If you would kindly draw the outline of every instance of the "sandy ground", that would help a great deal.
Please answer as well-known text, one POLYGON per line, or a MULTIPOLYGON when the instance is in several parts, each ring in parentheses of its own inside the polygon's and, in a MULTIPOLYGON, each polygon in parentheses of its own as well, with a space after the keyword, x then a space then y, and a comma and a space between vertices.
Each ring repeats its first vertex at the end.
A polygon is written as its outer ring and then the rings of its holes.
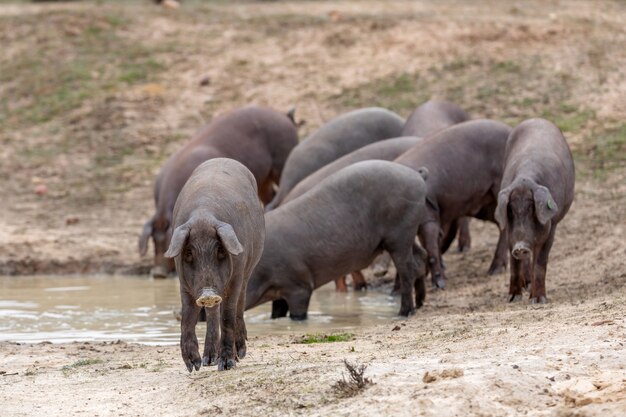
MULTIPOLYGON (((153 46, 175 40, 177 46, 158 51, 158 58, 167 68, 152 79, 112 89, 84 100, 81 105, 43 123, 26 123, 9 116, 0 126, 0 199, 0 273, 14 275, 38 273, 146 272, 151 262, 136 255, 136 240, 142 224, 151 214, 151 183, 160 163, 206 119, 233 106, 255 101, 285 110, 296 104, 305 134, 350 105, 387 104, 407 115, 406 97, 385 83, 404 74, 418 74, 427 95, 455 99, 476 117, 492 117, 512 121, 557 107, 582 119, 565 133, 575 152, 578 171, 576 199, 568 216, 559 226, 548 269, 547 288, 550 305, 506 304, 507 276, 485 277, 497 237, 496 226, 472 222, 472 251, 445 255, 450 287, 444 292, 429 292, 424 308, 393 331, 395 324, 359 329, 352 341, 309 345, 295 343, 296 337, 266 335, 250 339, 249 354, 234 372, 219 373, 209 368, 189 376, 175 347, 150 347, 130 344, 0 345, 0 415, 18 415, 330 415, 621 416, 626 415, 626 173, 623 143, 606 156, 617 164, 605 170, 595 157, 601 149, 600 137, 626 120, 626 33, 622 24, 626 16, 624 2, 368 2, 306 2, 212 3, 168 12, 138 4, 86 5, 0 5, 3 66, 37 44, 70 56, 74 52, 57 46, 56 34, 67 41, 92 21, 106 26, 100 15, 117 12, 134 23, 121 29, 124 39, 153 46), (352 398, 343 398, 330 386, 343 376, 343 359, 368 365, 365 375, 375 383, 352 398), (117 164, 99 166, 97 156, 110 150, 126 152, 117 164), (45 183, 47 195, 35 195, 32 188, 45 183), (487 88, 494 79, 506 90, 493 92, 487 88), (197 85, 205 75, 211 80, 206 88, 197 85), (35 18, 42 25, 25 25, 35 18), (501 68, 515 71, 499 76, 501 68)), ((0 76, 0 95, 17 87, 0 76)))

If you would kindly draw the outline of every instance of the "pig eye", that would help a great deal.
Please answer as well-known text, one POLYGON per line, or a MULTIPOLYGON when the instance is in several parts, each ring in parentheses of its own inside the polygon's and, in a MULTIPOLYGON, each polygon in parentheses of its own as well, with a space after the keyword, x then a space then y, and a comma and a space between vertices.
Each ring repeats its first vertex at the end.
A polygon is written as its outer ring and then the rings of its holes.
POLYGON ((184 254, 184 261, 187 263, 191 263, 193 260, 193 256, 192 252, 190 248, 186 248, 184 254))
POLYGON ((218 260, 222 260, 226 257, 226 253, 224 247, 223 248, 222 244, 218 243, 216 249, 216 255, 218 260))

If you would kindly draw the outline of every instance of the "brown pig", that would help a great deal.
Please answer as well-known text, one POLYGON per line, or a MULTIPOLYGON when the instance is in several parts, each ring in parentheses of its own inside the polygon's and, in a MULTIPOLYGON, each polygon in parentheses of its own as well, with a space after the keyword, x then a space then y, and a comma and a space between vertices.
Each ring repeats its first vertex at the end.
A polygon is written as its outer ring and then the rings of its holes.
POLYGON ((570 209, 574 196, 575 169, 570 149, 559 128, 549 121, 542 119, 529 119, 518 125, 510 135, 506 147, 504 171, 495 216, 501 228, 506 234, 511 257, 509 301, 521 300, 522 288, 530 286, 530 303, 546 303, 545 277, 549 254, 554 240, 556 227, 570 209))
MULTIPOLYGON (((419 228, 419 238, 428 254, 428 260, 433 283, 436 287, 445 288, 445 279, 440 253, 445 252, 446 242, 441 240, 454 234, 460 217, 470 216, 495 222, 494 213, 497 202, 497 196, 500 186, 506 141, 512 129, 503 123, 489 120, 474 120, 455 125, 423 140, 395 160, 399 164, 405 165, 417 170, 426 167, 429 172, 426 197, 427 213, 419 228)), ((495 255, 489 270, 490 274, 498 272, 506 267, 507 257, 505 241, 502 232, 495 255)))
POLYGON ((273 183, 278 183, 287 157, 298 141, 297 133, 292 114, 287 115, 268 108, 256 106, 246 106, 220 116, 199 131, 186 145, 167 160, 158 175, 155 183, 154 194, 156 213, 144 226, 139 242, 139 251, 142 256, 147 252, 149 237, 154 241, 154 267, 151 274, 156 277, 164 277, 173 269, 173 265, 162 257, 168 246, 171 235, 172 213, 178 194, 195 168, 205 161, 213 158, 224 157, 235 159, 245 165, 253 174, 258 185, 258 195, 265 204, 273 198, 273 183))
POLYGON ((235 368, 235 362, 246 355, 246 329, 244 321, 244 311, 247 282, 262 253, 265 239, 264 212, 257 195, 256 182, 251 172, 243 165, 235 160, 224 158, 215 158, 200 165, 193 173, 179 194, 173 213, 173 232, 170 245, 164 257, 174 258, 179 279, 182 306, 181 333, 181 353, 188 371, 217 363, 219 371, 235 368), (207 314, 207 330, 203 356, 201 360, 195 329, 200 312, 204 308, 207 314))

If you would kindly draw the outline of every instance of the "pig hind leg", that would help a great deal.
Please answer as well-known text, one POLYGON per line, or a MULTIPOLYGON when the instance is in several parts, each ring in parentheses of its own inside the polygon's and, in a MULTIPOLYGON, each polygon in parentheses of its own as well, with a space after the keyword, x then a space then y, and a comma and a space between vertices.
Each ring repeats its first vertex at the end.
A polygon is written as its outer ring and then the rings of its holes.
POLYGON ((471 247, 471 237, 469 227, 470 217, 463 217, 458 220, 458 229, 459 227, 458 236, 458 252, 464 252, 468 251, 471 247))
POLYGON ((335 288, 336 292, 347 292, 347 288, 346 279, 345 275, 335 279, 335 288))
POLYGON ((416 308, 413 299, 413 293, 418 269, 413 254, 412 246, 413 242, 411 240, 403 244, 394 243, 385 245, 396 267, 400 278, 401 296, 401 307, 399 313, 402 316, 408 316, 415 313, 416 308))
POLYGON ((534 258, 534 268, 531 285, 530 300, 533 305, 537 303, 542 304, 547 303, 545 284, 545 277, 549 255, 554 239, 556 227, 557 226, 553 225, 546 240, 539 250, 538 254, 534 258))
POLYGON ((271 318, 274 319, 284 317, 286 317, 287 313, 288 313, 289 307, 286 300, 282 299, 277 299, 272 302, 272 309, 271 318))
POLYGON ((366 290, 367 288, 367 283, 361 271, 355 271, 351 273, 353 288, 356 291, 362 290, 366 290))

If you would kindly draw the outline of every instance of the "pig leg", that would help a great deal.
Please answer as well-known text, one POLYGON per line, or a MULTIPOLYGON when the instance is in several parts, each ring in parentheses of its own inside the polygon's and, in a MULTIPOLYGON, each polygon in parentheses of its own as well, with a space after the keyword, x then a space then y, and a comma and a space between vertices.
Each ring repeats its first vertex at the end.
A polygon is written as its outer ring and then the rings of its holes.
POLYGON ((511 257, 510 285, 509 288, 509 302, 519 301, 522 297, 522 291, 530 277, 531 272, 530 269, 531 264, 529 260, 519 260, 511 257))
POLYGON ((556 227, 553 225, 550 231, 547 239, 541 247, 537 255, 533 257, 534 265, 531 285, 530 302, 533 304, 543 304, 547 303, 545 284, 545 277, 549 255, 554 239, 556 227))
POLYGON ((200 307, 196 305, 195 300, 184 291, 181 295, 182 307, 181 316, 181 338, 180 342, 182 358, 189 372, 192 372, 193 369, 199 370, 202 363, 202 360, 200 356, 197 337, 195 332, 195 328, 200 310, 200 307))
POLYGON ((227 288, 226 294, 229 294, 221 304, 221 349, 217 363, 219 371, 233 369, 236 365, 236 354, 234 350, 235 344, 235 332, 237 321, 237 311, 238 299, 237 295, 241 292, 243 278, 234 271, 231 281, 231 287, 229 292, 227 288))
POLYGON ((271 177, 269 177, 259 185, 258 194, 260 199, 265 206, 271 201, 274 196, 274 192, 273 183, 271 177))
POLYGON ((412 250, 412 245, 408 244, 404 250, 398 249, 394 247, 389 248, 389 252, 398 272, 400 277, 401 293, 401 307, 399 313, 402 316, 408 316, 415 313, 416 309, 413 300, 413 292, 417 275, 417 266, 413 257, 412 250))
POLYGON ((507 261, 508 257, 508 248, 507 237, 506 232, 502 231, 501 230, 494 257, 488 271, 488 275, 493 275, 498 274, 506 270, 507 261))
POLYGON ((204 350, 202 361, 202 366, 209 366, 216 365, 219 350, 220 332, 220 311, 219 307, 205 308, 207 327, 204 350))
POLYGON ((245 302, 246 290, 243 285, 239 295, 237 306, 236 326, 235 331, 235 346, 238 359, 243 359, 246 355, 247 348, 246 344, 247 336, 247 331, 244 319, 245 302))
POLYGON ((310 300, 312 290, 303 288, 298 288, 289 293, 285 298, 289 307, 290 315, 291 320, 300 321, 307 319, 308 311, 308 307, 310 300))
POLYGON ((367 288, 367 284, 363 275, 361 271, 355 271, 351 273, 353 284, 353 289, 356 291, 362 290, 366 290, 367 288))
POLYGON ((454 240, 458 229, 458 219, 452 222, 449 226, 447 231, 444 235, 444 237, 442 241, 441 246, 440 253, 446 253, 449 248, 454 240))
POLYGON ((463 217, 458 220, 458 225, 459 229, 458 236, 458 252, 464 252, 468 251, 471 247, 471 238, 469 229, 470 217, 463 217))
POLYGON ((394 285, 392 290, 391 295, 397 295, 400 293, 401 287, 400 278, 398 273, 396 271, 396 274, 394 280, 394 285))
POLYGON ((287 313, 288 313, 289 307, 286 300, 282 299, 277 299, 272 302, 272 309, 271 318, 274 319, 284 317, 286 317, 287 313))
POLYGON ((418 232, 421 243, 427 253, 429 269, 430 269, 433 287, 443 289, 445 288, 445 277, 443 270, 441 259, 440 247, 439 243, 440 229, 438 222, 430 221, 421 225, 418 232))
POLYGON ((347 287, 346 280, 345 276, 341 276, 335 280, 335 287, 336 285, 335 291, 338 292, 347 292, 347 287))

